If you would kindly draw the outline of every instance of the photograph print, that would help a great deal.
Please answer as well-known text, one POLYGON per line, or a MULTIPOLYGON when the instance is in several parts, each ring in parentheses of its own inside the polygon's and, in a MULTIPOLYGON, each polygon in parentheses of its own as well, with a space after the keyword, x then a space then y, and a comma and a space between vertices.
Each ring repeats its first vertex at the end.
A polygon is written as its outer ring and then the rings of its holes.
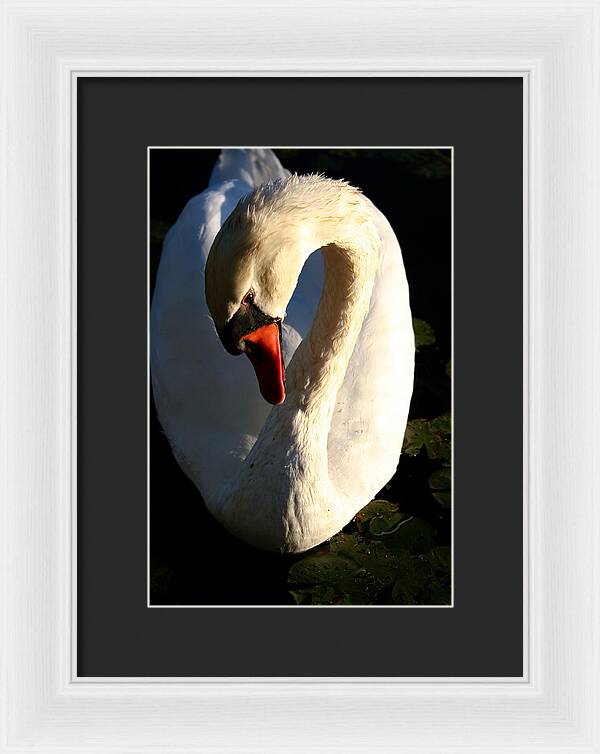
POLYGON ((148 147, 149 381, 148 606, 413 607, 452 606, 452 147, 342 148, 212 148, 148 147))

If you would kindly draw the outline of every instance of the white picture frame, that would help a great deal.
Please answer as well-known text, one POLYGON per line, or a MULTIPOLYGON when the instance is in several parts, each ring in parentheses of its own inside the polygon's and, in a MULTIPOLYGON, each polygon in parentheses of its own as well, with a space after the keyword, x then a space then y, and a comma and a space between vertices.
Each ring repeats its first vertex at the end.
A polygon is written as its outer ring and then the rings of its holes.
POLYGON ((551 0, 404 3, 400 0, 352 3, 291 4, 278 0, 234 4, 181 0, 175 5, 140 0, 118 4, 70 0, 24 1, 3 4, 2 175, 2 411, 3 546, 2 589, 2 707, 0 751, 168 752, 374 752, 600 752, 600 657, 598 472, 599 378, 599 101, 600 3, 551 0), (75 269, 76 211, 73 156, 76 79, 79 74, 104 76, 264 76, 522 76, 526 124, 524 144, 525 352, 525 562, 524 566, 526 670, 523 678, 249 679, 79 679, 72 674, 76 636, 72 585, 75 452, 75 269))

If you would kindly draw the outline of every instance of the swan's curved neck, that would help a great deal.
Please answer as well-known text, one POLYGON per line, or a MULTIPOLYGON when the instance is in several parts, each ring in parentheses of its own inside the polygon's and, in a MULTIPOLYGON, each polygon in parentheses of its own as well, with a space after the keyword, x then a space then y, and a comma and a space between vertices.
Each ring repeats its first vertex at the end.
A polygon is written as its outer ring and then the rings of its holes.
MULTIPOLYGON (((285 212, 288 225, 300 229, 297 238, 297 258, 301 262, 298 274, 306 260, 315 249, 321 248, 324 261, 324 284, 320 302, 310 332, 301 343, 288 367, 285 404, 271 414, 275 422, 278 413, 296 416, 296 423, 304 419, 308 424, 311 436, 319 446, 326 444, 337 394, 342 384, 365 317, 368 311, 379 259, 380 238, 373 222, 371 210, 366 199, 354 189, 345 185, 333 202, 328 195, 321 199, 317 185, 310 205, 294 204, 293 191, 286 204, 296 208, 285 212)), ((325 182, 323 190, 327 195, 332 182, 325 182)), ((273 428, 266 426, 267 433, 273 428)))
POLYGON ((370 239, 366 239, 364 245, 358 228, 354 239, 331 242, 322 246, 325 276, 322 296, 311 330, 299 347, 289 366, 287 376, 287 400, 292 408, 310 415, 311 422, 318 418, 321 431, 328 429, 337 393, 343 381, 348 363, 357 341, 362 323, 368 311, 372 291, 377 258, 370 239))
POLYGON ((379 260, 380 240, 368 201, 356 190, 344 184, 315 177, 308 193, 306 183, 288 183, 285 188, 285 202, 269 206, 268 218, 261 226, 262 238, 268 238, 272 248, 283 249, 288 261, 287 270, 294 259, 296 281, 308 256, 320 247, 323 251, 325 274, 323 291, 311 330, 298 347, 287 369, 287 396, 284 403, 272 409, 255 443, 240 469, 240 474, 223 490, 219 508, 228 528, 245 539, 252 531, 252 541, 268 548, 297 549, 299 542, 305 548, 321 541, 335 530, 342 514, 336 508, 340 503, 330 476, 327 444, 337 397, 369 307, 379 260), (268 478, 269 495, 265 496, 265 482, 268 478), (260 508, 260 517, 256 513, 257 504, 260 508))

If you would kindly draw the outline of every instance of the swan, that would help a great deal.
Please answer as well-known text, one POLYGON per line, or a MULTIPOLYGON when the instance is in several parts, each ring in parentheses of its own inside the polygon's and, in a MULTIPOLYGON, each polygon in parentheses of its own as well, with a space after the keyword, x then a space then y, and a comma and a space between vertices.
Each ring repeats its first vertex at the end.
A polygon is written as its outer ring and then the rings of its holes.
POLYGON ((398 240, 386 218, 361 192, 344 181, 317 175, 290 175, 270 149, 222 150, 205 191, 190 200, 165 238, 151 306, 151 379, 157 414, 177 462, 198 488, 211 514, 235 536, 259 548, 286 553, 302 552, 336 535, 394 475, 401 450, 413 387, 414 343, 408 286, 398 240))

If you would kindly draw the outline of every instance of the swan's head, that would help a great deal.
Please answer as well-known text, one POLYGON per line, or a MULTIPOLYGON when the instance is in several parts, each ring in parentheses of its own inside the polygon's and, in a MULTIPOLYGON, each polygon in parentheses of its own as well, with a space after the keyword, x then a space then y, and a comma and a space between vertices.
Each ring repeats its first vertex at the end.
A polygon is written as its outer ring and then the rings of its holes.
POLYGON ((269 402, 276 405, 282 403, 285 397, 285 381, 281 339, 281 329, 287 306, 293 294, 304 261, 299 252, 298 229, 265 202, 266 194, 280 188, 284 183, 260 187, 242 199, 220 229, 213 243, 206 263, 205 278, 206 301, 218 334, 226 350, 233 355, 244 353, 249 357, 255 370, 262 395, 269 402))

